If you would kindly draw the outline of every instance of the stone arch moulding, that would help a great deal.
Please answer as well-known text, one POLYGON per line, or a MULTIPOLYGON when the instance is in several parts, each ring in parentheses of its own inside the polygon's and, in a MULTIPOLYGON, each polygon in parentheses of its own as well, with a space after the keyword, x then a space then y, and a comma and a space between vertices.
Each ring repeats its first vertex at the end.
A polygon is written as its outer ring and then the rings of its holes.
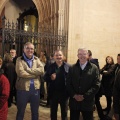
MULTIPOLYGON (((2 11, 6 4, 9 0, 0 0, 0 15, 2 11)), ((38 8, 39 8, 38 4, 36 3, 39 3, 39 0, 32 0, 36 7, 38 12, 38 17, 40 14, 40 12, 38 8)))
POLYGON ((40 0, 32 0, 35 5, 37 9, 38 15, 38 19, 40 22, 40 17, 41 13, 39 3, 40 0))
POLYGON ((1 14, 1 13, 3 9, 5 6, 5 4, 10 0, 1 0, 0 3, 0 16, 1 14))

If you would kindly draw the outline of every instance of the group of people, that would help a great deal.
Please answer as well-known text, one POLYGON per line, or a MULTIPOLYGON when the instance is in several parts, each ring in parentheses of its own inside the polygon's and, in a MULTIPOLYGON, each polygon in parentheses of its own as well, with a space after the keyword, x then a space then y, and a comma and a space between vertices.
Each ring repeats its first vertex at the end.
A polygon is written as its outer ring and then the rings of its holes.
MULTIPOLYGON (((110 112, 113 108, 115 116, 116 120, 119 120, 120 110, 120 72, 119 68, 120 64, 120 54, 118 54, 117 59, 117 64, 114 64, 113 58, 109 56, 106 57, 106 65, 101 69, 99 68, 99 64, 97 59, 93 59, 91 51, 84 48, 79 48, 77 53, 78 61, 73 65, 68 64, 64 59, 63 51, 59 50, 55 50, 53 54, 55 60, 50 65, 45 68, 46 58, 43 57, 39 58, 34 55, 34 45, 29 42, 24 44, 23 52, 22 56, 18 57, 15 63, 15 71, 17 76, 16 85, 16 99, 17 111, 16 120, 23 120, 26 106, 29 101, 31 108, 31 116, 32 120, 38 120, 39 115, 39 111, 40 95, 41 91, 40 87, 43 79, 47 84, 47 93, 49 98, 50 110, 50 116, 51 120, 57 120, 57 114, 58 104, 60 104, 61 110, 61 120, 68 120, 67 114, 68 110, 68 105, 70 110, 70 120, 80 120, 80 116, 82 113, 83 120, 93 120, 94 105, 96 106, 100 120, 108 120, 110 112), (100 96, 105 95, 107 103, 107 107, 103 110, 100 101, 100 96), (113 97, 113 107, 112 107, 112 95, 113 97), (100 78, 102 74, 102 80, 100 78)), ((2 108, 7 105, 7 100, 10 92, 10 88, 8 80, 5 76, 8 76, 3 74, 2 69, 0 69, 0 76, 5 80, 0 79, 0 119, 3 111, 3 116, 5 116, 2 108), (4 81, 6 83, 6 87, 5 85, 4 81), (6 89, 6 93, 4 92, 6 89)), ((7 120, 7 116, 6 118, 0 120, 7 120)), ((6 116, 7 114, 7 107, 6 109, 6 116)))
MULTIPOLYGON (((99 69, 100 75, 102 76, 101 79, 101 84, 99 90, 95 96, 95 103, 100 120, 112 120, 112 119, 114 112, 113 110, 116 109, 116 108, 113 109, 113 104, 112 100, 115 93, 114 92, 115 87, 114 86, 116 79, 120 66, 120 54, 117 55, 117 62, 118 63, 114 64, 114 61, 112 57, 111 56, 107 56, 105 60, 106 63, 102 69, 99 68, 99 64, 98 59, 94 59, 92 58, 92 54, 90 50, 88 50, 89 57, 90 62, 94 63, 99 69), (107 105, 106 108, 102 109, 102 106, 100 102, 100 98, 103 94, 104 96, 105 94, 106 100, 107 105)), ((119 108, 119 104, 117 107, 119 108)), ((118 120, 118 118, 116 119, 118 120)))

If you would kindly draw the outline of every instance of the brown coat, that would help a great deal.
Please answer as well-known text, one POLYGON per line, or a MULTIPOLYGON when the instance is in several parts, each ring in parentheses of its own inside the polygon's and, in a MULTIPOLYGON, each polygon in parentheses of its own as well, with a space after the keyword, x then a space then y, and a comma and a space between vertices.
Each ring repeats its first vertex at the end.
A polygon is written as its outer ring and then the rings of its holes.
POLYGON ((44 72, 44 68, 38 57, 35 56, 33 62, 32 68, 29 68, 29 67, 26 62, 23 58, 24 57, 18 57, 16 63, 16 71, 17 75, 16 88, 18 90, 24 90, 29 91, 30 85, 30 80, 33 79, 34 79, 34 83, 35 89, 40 89, 40 74, 41 76, 44 72))

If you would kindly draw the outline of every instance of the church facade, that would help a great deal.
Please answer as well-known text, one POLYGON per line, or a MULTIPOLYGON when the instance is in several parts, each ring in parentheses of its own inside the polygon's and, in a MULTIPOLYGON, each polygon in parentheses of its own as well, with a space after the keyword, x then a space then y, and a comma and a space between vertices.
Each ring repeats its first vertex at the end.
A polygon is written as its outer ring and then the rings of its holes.
MULTIPOLYGON (((116 57, 119 52, 120 54, 120 1, 118 0, 91 0, 93 1, 87 0, 34 0, 31 2, 33 2, 37 10, 38 14, 38 26, 42 27, 44 27, 52 29, 55 34, 56 31, 58 35, 63 35, 67 36, 65 48, 64 46, 63 50, 67 52, 66 53, 67 61, 70 63, 75 63, 77 59, 77 52, 78 48, 82 47, 86 47, 88 49, 92 51, 94 57, 99 59, 99 62, 101 67, 105 64, 105 60, 106 56, 111 56, 113 57, 115 62, 116 62, 116 57)), ((8 10, 8 12, 3 12, 3 8, 6 11, 7 11, 11 4, 7 6, 9 2, 12 3, 17 0, 1 0, 0 3, 0 16, 4 13, 6 17, 11 14, 11 19, 15 20, 19 17, 19 13, 18 15, 12 12, 10 14, 8 10)), ((18 9, 18 7, 16 7, 16 11, 20 12, 24 10, 18 9)), ((38 31, 39 31, 39 27, 38 27, 38 31)), ((62 47, 61 45, 60 48, 62 47)))

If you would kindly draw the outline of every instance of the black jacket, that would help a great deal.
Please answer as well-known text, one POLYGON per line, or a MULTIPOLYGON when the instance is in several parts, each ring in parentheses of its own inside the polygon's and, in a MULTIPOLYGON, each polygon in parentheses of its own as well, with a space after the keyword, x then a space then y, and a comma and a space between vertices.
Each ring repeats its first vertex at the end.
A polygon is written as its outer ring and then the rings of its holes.
POLYGON ((114 85, 113 94, 113 105, 114 111, 115 113, 120 115, 120 69, 116 77, 116 80, 114 85))
POLYGON ((48 68, 44 76, 44 80, 49 83, 49 89, 48 87, 49 91, 48 89, 50 97, 53 95, 54 95, 55 92, 61 93, 65 93, 66 91, 66 77, 68 73, 70 65, 64 62, 62 66, 59 68, 58 67, 56 63, 56 62, 52 64, 48 67, 48 68), (56 78, 53 82, 53 80, 51 80, 51 75, 54 73, 56 73, 56 78))
POLYGON ((99 75, 99 71, 96 65, 95 65, 91 63, 89 61, 84 69, 83 71, 80 66, 79 61, 77 61, 77 63, 70 68, 67 78, 67 89, 70 96, 70 109, 76 110, 91 111, 93 110, 94 101, 94 97, 97 92, 98 91, 100 86, 99 75), (79 94, 84 96, 84 100, 80 102, 76 101, 73 97, 75 94, 79 94))
POLYGON ((102 75, 102 79, 101 83, 103 87, 104 91, 104 95, 108 96, 112 96, 113 92, 113 88, 115 77, 114 73, 115 65, 113 64, 108 64, 104 66, 100 71, 100 72, 102 75), (104 70, 108 72, 105 73, 103 72, 104 70))

